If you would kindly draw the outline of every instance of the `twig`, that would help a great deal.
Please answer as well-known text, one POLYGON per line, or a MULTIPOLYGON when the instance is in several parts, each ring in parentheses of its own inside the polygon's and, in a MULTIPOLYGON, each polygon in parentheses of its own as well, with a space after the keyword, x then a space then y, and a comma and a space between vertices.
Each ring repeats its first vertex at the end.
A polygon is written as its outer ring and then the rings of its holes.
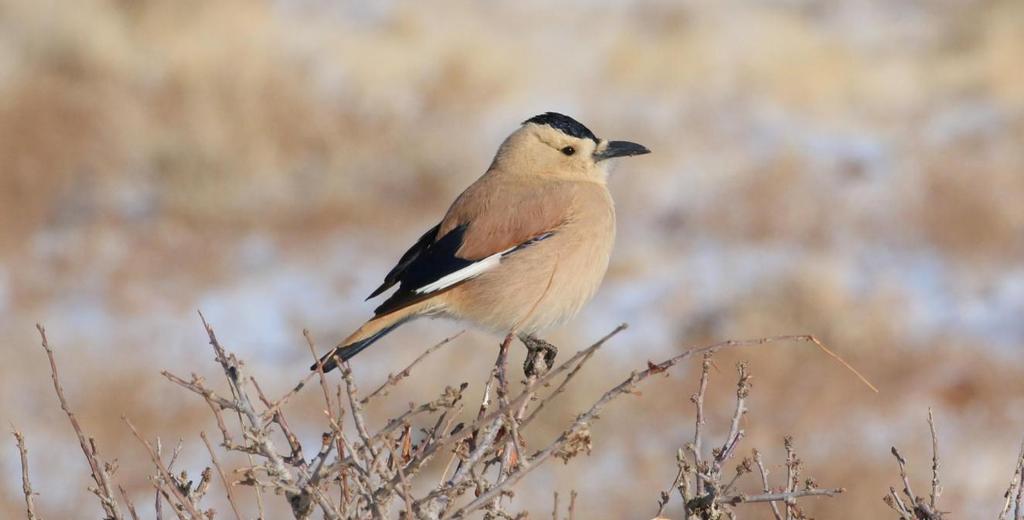
MULTIPOLYGON (((514 334, 508 333, 499 348, 499 355, 496 365, 497 392, 499 407, 506 411, 504 419, 504 429, 507 439, 502 450, 498 468, 498 479, 512 470, 514 465, 518 463, 519 458, 518 441, 518 413, 514 413, 508 404, 508 393, 507 362, 509 347, 514 334)), ((498 494, 493 501, 490 511, 494 514, 502 513, 501 499, 502 495, 498 494)), ((528 403, 529 398, 523 402, 523 410, 528 403)), ((531 380, 535 379, 535 375, 530 375, 531 380)))
MULTIPOLYGON (((345 451, 344 442, 343 424, 340 418, 341 410, 340 387, 338 388, 339 394, 337 405, 339 409, 337 415, 332 404, 329 388, 326 377, 323 371, 323 361, 319 360, 316 352, 315 343, 309 330, 305 329, 302 332, 312 357, 316 365, 316 370, 324 398, 326 415, 336 443, 339 458, 344 458, 345 451)), ((349 476, 346 467, 340 465, 339 472, 340 500, 343 508, 351 498, 348 481, 349 476)))
MULTIPOLYGON (((404 505, 405 518, 412 520, 414 517, 413 508, 414 500, 411 495, 411 487, 402 468, 402 465, 401 460, 396 465, 396 469, 400 482, 400 486, 398 495, 401 497, 404 505)), ((392 449, 392 456, 398 459, 401 459, 400 455, 396 456, 395 452, 392 449)))
MULTIPOLYGON (((484 508, 493 518, 514 518, 503 510, 503 498, 517 482, 553 456, 566 459, 590 449, 590 425, 611 401, 630 392, 652 375, 663 373, 688 357, 729 347, 752 346, 786 340, 810 342, 830 353, 812 336, 783 336, 724 342, 690 349, 659 364, 649 363, 600 397, 543 448, 527 455, 519 433, 552 400, 563 392, 606 341, 626 327, 622 325, 597 342, 539 376, 528 377, 513 394, 506 374, 507 348, 512 336, 506 338, 484 390, 480 408, 473 422, 456 424, 465 387, 447 389, 437 401, 413 403, 372 435, 362 408, 404 380, 424 358, 454 338, 433 346, 366 396, 359 396, 350 364, 340 363, 346 400, 339 384, 335 397, 321 370, 314 370, 278 400, 268 399, 255 379, 243 373, 244 363, 221 346, 209 324, 202 318, 217 360, 226 376, 231 394, 218 395, 195 374, 189 381, 165 373, 169 380, 203 397, 214 414, 227 450, 243 452, 251 458, 249 466, 241 468, 241 483, 286 496, 297 518, 307 518, 317 504, 327 518, 387 518, 398 497, 404 504, 401 517, 434 518, 463 517, 484 508), (299 440, 285 419, 284 405, 314 377, 320 379, 330 431, 322 435, 320 450, 307 462, 299 440), (417 474, 433 456, 450 449, 459 463, 450 476, 446 466, 438 486, 417 501, 414 492, 417 474), (238 415, 241 432, 232 434, 222 416, 225 409, 238 415), (351 413, 355 431, 347 437, 342 429, 345 413, 351 413), (288 442, 284 453, 277 452, 272 441, 280 432, 288 442), (429 423, 414 433, 413 416, 428 417, 429 423), (340 509, 331 501, 333 484, 340 485, 340 509), (538 391, 557 381, 556 388, 540 398, 538 391), (330 453, 336 444, 336 458, 330 453)), ((787 502, 787 510, 800 511, 788 504, 803 496, 827 495, 836 490, 818 489, 809 478, 804 489, 796 489, 798 470, 794 454, 789 459, 791 476, 784 491, 769 490, 766 470, 762 475, 765 485, 764 494, 746 496, 731 489, 741 475, 753 470, 750 459, 744 459, 730 480, 721 475, 744 435, 741 425, 750 384, 745 365, 741 365, 736 405, 726 438, 707 454, 701 453, 708 442, 700 425, 695 430, 696 442, 686 448, 696 452, 697 467, 693 469, 683 455, 673 485, 683 497, 685 514, 719 511, 723 518, 733 516, 732 504, 748 501, 787 502), (705 502, 690 504, 690 483, 695 479, 700 483, 691 500, 705 502)), ((180 515, 187 503, 195 507, 210 478, 206 475, 194 491, 179 478, 161 476, 172 488, 163 491, 180 515), (184 499, 171 494, 176 483, 184 499)), ((201 435, 228 493, 236 518, 242 518, 231 493, 231 487, 205 433, 201 435)), ((570 518, 575 517, 575 492, 569 507, 570 518)), ((312 336, 304 334, 314 356, 312 336)), ((703 424, 703 398, 698 411, 703 424)), ((710 374, 705 373, 701 397, 710 374)), ((659 513, 665 506, 667 498, 660 503, 659 513)))
MULTIPOLYGON (((491 414, 495 415, 483 430, 479 430, 478 435, 474 437, 474 446, 470 454, 449 482, 449 486, 457 485, 466 477, 478 461, 482 459, 496 439, 500 429, 502 415, 491 414)), ((495 367, 494 381, 498 381, 499 392, 502 385, 501 381, 504 379, 504 372, 507 366, 507 353, 511 335, 509 335, 501 345, 495 367)))
MULTIPOLYGON (((668 488, 660 493, 658 504, 658 509, 655 518, 661 518, 665 508, 670 501, 672 489, 679 489, 682 483, 689 478, 685 459, 685 455, 681 449, 677 451, 676 461, 677 463, 677 472, 672 482, 668 488)), ((684 509, 686 509, 686 502, 689 498, 686 493, 682 493, 682 497, 684 509)))
POLYGON ((823 489, 814 488, 816 489, 805 489, 792 491, 754 495, 738 495, 718 498, 719 503, 733 504, 746 503, 773 502, 783 502, 788 503, 793 501, 798 498, 812 496, 822 496, 833 497, 845 492, 845 488, 823 489))
POLYGON ((35 324, 40 335, 42 347, 46 353, 50 366, 53 385, 62 409, 67 416, 75 432, 82 450, 90 467, 91 475, 98 487, 94 492, 100 500, 103 509, 111 520, 124 520, 114 497, 107 466, 101 460, 94 441, 86 438, 79 423, 68 405, 61 385, 53 352, 49 345, 44 327, 39 324, 35 324))
MULTIPOLYGON (((158 484, 158 482, 153 482, 155 489, 154 506, 156 518, 158 520, 163 520, 162 501, 162 497, 161 488, 158 484)), ((162 444, 160 436, 156 436, 156 452, 158 458, 162 457, 162 444)))
POLYGON ((133 502, 132 502, 123 486, 118 485, 118 489, 121 496, 124 501, 127 508, 133 520, 140 520, 140 518, 133 502))
POLYGON ((930 506, 932 510, 936 510, 937 506, 937 500, 941 492, 939 474, 938 441, 932 409, 928 408, 928 421, 930 430, 932 445, 932 474, 930 500, 930 506))
MULTIPOLYGON (((754 461, 758 468, 760 473, 765 494, 770 493, 770 488, 768 478, 768 471, 763 463, 763 461, 760 453, 757 449, 753 449, 753 455, 754 461)), ((782 517, 774 501, 769 503, 776 520, 782 520, 782 517)))
POLYGON ((875 393, 880 392, 869 380, 844 359, 829 349, 814 335, 804 335, 802 336, 795 336, 791 338, 795 340, 811 342, 828 355, 837 361, 851 372, 875 393))
POLYGON ((343 362, 338 365, 341 370, 345 385, 354 424, 365 449, 372 455, 372 459, 376 460, 379 455, 379 451, 371 441, 365 422, 360 402, 357 398, 357 389, 353 378, 351 369, 347 362, 343 362))
POLYGON ((151 459, 167 486, 183 508, 195 519, 200 519, 204 517, 196 508, 192 502, 186 498, 182 491, 175 483, 175 479, 170 472, 167 466, 165 466, 151 444, 142 436, 131 422, 126 416, 122 416, 122 419, 130 429, 133 434, 144 446, 149 454, 151 459))
POLYGON ((901 520, 906 519, 910 519, 914 517, 913 511, 904 504, 899 494, 894 487, 890 486, 889 491, 889 495, 886 496, 886 503, 901 514, 901 520))
POLYGON ((1009 520, 1011 511, 1013 511, 1015 520, 1019 519, 1024 513, 1024 507, 1022 507, 1022 495, 1024 495, 1024 442, 1022 442, 1014 473, 1011 479, 1009 486, 1004 494, 1005 502, 999 516, 999 520, 1009 520))
POLYGON ((742 437, 744 433, 740 428, 740 420, 747 410, 745 405, 745 401, 749 394, 750 388, 750 376, 747 371, 747 364, 743 362, 737 364, 737 368, 739 375, 736 396, 737 396, 735 410, 730 425, 730 429, 725 441, 714 457, 714 466, 713 471, 719 472, 722 463, 729 458, 736 445, 742 437))
POLYGON ((435 344, 427 349, 402 370, 394 374, 389 374, 387 380, 372 392, 360 400, 360 404, 365 405, 372 399, 386 390, 387 388, 397 386, 397 384, 410 375, 413 368, 424 359, 463 334, 466 331, 461 331, 435 344))
POLYGON ((255 379, 250 376, 249 380, 257 392, 257 395, 260 400, 268 409, 268 411, 273 410, 271 417, 271 421, 277 424, 290 448, 291 452, 289 463, 301 471, 303 471, 307 469, 303 456, 303 452, 301 444, 296 436, 291 429, 281 410, 275 407, 274 403, 268 399, 255 379))
POLYGON ((900 472, 900 476, 904 485, 903 491, 912 503, 916 501, 915 496, 912 491, 910 482, 906 472, 906 461, 899 452, 895 446, 891 447, 891 452, 898 462, 900 472))
POLYGON ((692 446, 692 453, 696 470, 696 493, 701 494, 704 492, 704 481, 702 475, 704 471, 702 457, 702 428, 705 423, 704 412, 704 400, 710 375, 712 351, 704 352, 700 379, 697 393, 690 397, 696 408, 696 416, 693 441, 692 446))
POLYGON ((40 518, 35 510, 34 497, 36 494, 32 488, 29 475, 28 450, 25 443, 24 435, 11 423, 11 432, 15 438, 20 457, 22 484, 26 507, 27 520, 37 520, 40 518))
POLYGON ((577 490, 573 489, 570 494, 570 501, 568 513, 568 520, 575 520, 575 516, 576 500, 578 496, 577 490))
MULTIPOLYGON (((784 439, 784 447, 786 454, 787 481, 786 483, 785 492, 790 493, 794 492, 797 486, 799 470, 799 461, 796 457, 795 451, 793 445, 793 438, 787 435, 784 439)), ((791 520, 793 515, 793 508, 791 504, 786 502, 785 514, 786 520, 791 520)))
POLYGON ((1024 516, 1024 482, 1021 482, 1018 484, 1016 496, 1014 503, 1014 510, 1015 520, 1021 520, 1024 516))
MULTIPOLYGON (((891 452, 898 462, 901 477, 903 484, 903 492, 909 502, 904 503, 894 489, 890 487, 890 493, 885 501, 889 506, 907 518, 922 520, 941 520, 943 516, 935 507, 913 493, 909 479, 906 473, 906 460, 899 452, 896 447, 892 447, 891 452)), ((933 495, 938 484, 937 469, 937 456, 933 453, 933 495)), ((933 428, 933 449, 936 449, 936 439, 933 428)), ((930 413, 930 425, 934 428, 930 413)))
MULTIPOLYGON (((520 425, 524 426, 529 423, 537 416, 547 403, 562 393, 567 386, 580 370, 598 350, 594 349, 587 351, 551 394, 541 401, 538 404, 530 414, 520 425)), ((616 329, 613 334, 619 333, 620 329, 616 329)), ((625 326, 621 325, 623 331, 625 326)))
MULTIPOLYGON (((460 518, 482 507, 488 503, 506 487, 513 485, 548 458, 559 450, 584 430, 587 426, 609 402, 626 393, 631 393, 637 385, 652 375, 664 372, 690 356, 732 347, 754 346, 781 341, 811 341, 814 336, 776 336, 746 340, 729 340, 702 347, 691 348, 658 364, 648 362, 646 370, 635 371, 625 380, 605 393, 585 412, 579 415, 573 423, 556 439, 545 448, 528 459, 530 463, 497 483, 470 503, 444 518, 460 518)), ((551 372, 544 376, 550 376, 551 372)))
POLYGON ((211 457, 211 460, 215 467, 219 475, 224 486, 228 501, 232 509, 237 520, 242 520, 242 516, 239 510, 233 491, 233 487, 231 483, 227 478, 225 473, 205 432, 201 430, 200 436, 206 446, 211 457))

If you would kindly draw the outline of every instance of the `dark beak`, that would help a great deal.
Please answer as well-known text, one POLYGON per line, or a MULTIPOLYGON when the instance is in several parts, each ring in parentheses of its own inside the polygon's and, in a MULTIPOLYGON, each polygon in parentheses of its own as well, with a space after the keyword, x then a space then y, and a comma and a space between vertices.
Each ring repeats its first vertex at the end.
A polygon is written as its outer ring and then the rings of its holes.
POLYGON ((597 162, 612 158, 649 154, 650 150, 639 144, 627 141, 609 141, 605 149, 593 155, 595 162, 597 162))

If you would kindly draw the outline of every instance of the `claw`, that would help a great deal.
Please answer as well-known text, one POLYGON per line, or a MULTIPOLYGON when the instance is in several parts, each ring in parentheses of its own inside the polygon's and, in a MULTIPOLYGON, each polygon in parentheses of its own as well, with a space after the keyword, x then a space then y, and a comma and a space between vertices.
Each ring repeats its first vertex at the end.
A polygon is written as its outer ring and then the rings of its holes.
POLYGON ((519 338, 527 349, 528 353, 524 365, 524 372, 527 377, 539 376, 544 374, 554 366, 554 362, 558 349, 553 345, 545 341, 530 335, 520 335, 519 338))

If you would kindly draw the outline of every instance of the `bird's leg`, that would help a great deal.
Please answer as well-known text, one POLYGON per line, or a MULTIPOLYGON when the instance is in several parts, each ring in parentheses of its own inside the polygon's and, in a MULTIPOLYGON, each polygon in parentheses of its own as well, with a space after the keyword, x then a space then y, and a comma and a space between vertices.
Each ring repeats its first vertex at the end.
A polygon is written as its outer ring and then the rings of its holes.
POLYGON ((527 377, 541 375, 554 367, 554 362, 558 349, 550 343, 531 335, 521 333, 518 337, 527 349, 528 353, 524 365, 524 372, 527 377), (541 363, 538 363, 539 356, 541 363))

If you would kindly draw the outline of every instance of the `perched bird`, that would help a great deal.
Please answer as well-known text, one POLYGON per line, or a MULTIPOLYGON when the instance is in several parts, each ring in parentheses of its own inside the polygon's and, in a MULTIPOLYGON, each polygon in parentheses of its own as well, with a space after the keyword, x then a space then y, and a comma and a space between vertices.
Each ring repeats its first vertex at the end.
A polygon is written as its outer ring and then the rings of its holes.
POLYGON ((461 319, 501 334, 516 333, 529 351, 528 370, 540 352, 550 368, 556 349, 535 334, 572 318, 595 293, 606 272, 615 235, 614 203, 606 185, 608 159, 650 153, 646 147, 632 142, 602 140, 579 121, 551 111, 528 119, 502 143, 488 170, 456 199, 440 222, 421 236, 385 277, 384 281, 367 299, 374 298, 398 283, 398 290, 376 308, 373 316, 312 367, 328 371, 359 353, 404 322, 425 316, 461 319))

